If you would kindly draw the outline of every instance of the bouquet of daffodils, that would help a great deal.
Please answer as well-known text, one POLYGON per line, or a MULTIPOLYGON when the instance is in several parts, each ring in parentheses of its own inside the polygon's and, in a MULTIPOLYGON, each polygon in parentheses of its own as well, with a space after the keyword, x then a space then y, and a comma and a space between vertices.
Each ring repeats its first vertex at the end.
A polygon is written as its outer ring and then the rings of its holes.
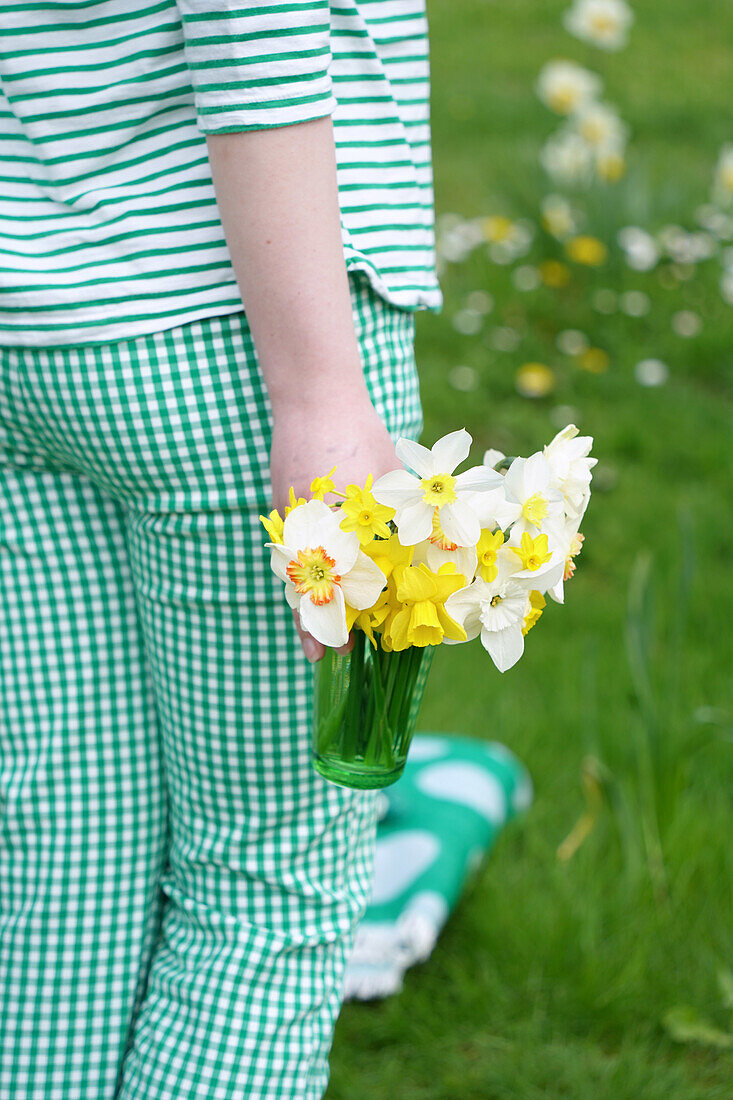
POLYGON ((504 673, 522 657, 526 635, 542 615, 547 596, 562 604, 565 582, 572 577, 583 539, 579 529, 590 498, 592 437, 581 437, 571 424, 532 457, 508 459, 496 450, 485 451, 482 463, 457 474, 454 469, 468 457, 472 437, 463 429, 445 435, 431 449, 401 437, 395 450, 404 467, 338 492, 330 474, 312 481, 310 499, 296 499, 293 490, 283 518, 275 510, 261 519, 268 533, 272 569, 285 583, 285 599, 299 614, 303 627, 327 647, 344 646, 353 627, 356 644, 348 655, 335 654, 332 647, 317 667, 314 761, 320 773, 340 783, 361 786, 387 785, 402 773, 433 648, 441 643, 456 644, 479 637, 497 669, 504 673), (342 499, 332 508, 322 499, 327 492, 342 499))

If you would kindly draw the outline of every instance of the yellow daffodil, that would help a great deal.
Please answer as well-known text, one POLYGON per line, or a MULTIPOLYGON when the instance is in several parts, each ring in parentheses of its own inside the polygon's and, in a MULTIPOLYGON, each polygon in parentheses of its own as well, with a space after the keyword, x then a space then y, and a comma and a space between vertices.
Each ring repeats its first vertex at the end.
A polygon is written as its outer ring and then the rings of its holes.
POLYGON ((296 498, 295 495, 294 488, 291 486, 289 490, 289 502, 284 509, 284 516, 287 517, 290 512, 295 508, 306 503, 306 499, 302 497, 296 498))
POLYGON ((337 468, 335 465, 330 472, 324 476, 314 478, 310 485, 310 489, 313 499, 317 499, 323 501, 324 495, 328 492, 332 492, 336 489, 331 477, 337 468))
POLYGON ((373 476, 369 473, 364 488, 352 483, 346 487, 345 498, 340 509, 343 517, 340 522, 341 528, 346 531, 355 531, 363 548, 376 537, 387 539, 391 536, 388 522, 395 514, 394 509, 377 502, 371 491, 373 476))
POLYGON ((518 556, 522 564, 522 568, 532 571, 536 571, 544 564, 551 560, 552 555, 548 550, 548 535, 540 534, 533 538, 526 530, 522 535, 520 545, 511 547, 512 552, 518 556))
POLYGON ((496 564, 497 552, 504 540, 502 530, 493 531, 486 529, 481 531, 481 536, 477 545, 477 575, 487 582, 493 581, 497 575, 497 568, 496 564))
POLYGON ((399 541, 398 534, 394 533, 387 539, 375 539, 363 547, 363 552, 374 561, 385 575, 389 578, 395 569, 399 570, 411 564, 415 546, 403 546, 399 541))
POLYGON ((360 611, 347 605, 346 610, 347 629, 351 630, 354 625, 365 633, 373 647, 377 649, 377 643, 373 633, 382 627, 390 611, 390 607, 387 592, 383 590, 373 607, 360 611))
POLYGON ((466 631, 449 616, 444 607, 446 599, 453 593, 465 586, 466 581, 463 575, 456 573, 453 563, 446 563, 434 574, 423 562, 418 566, 409 566, 404 569, 396 586, 396 597, 401 607, 384 629, 393 650, 401 650, 411 646, 439 645, 445 637, 459 642, 466 640, 466 631))
POLYGON ((282 543, 283 539, 283 525, 284 521, 277 509, 273 509, 267 517, 260 515, 259 518, 266 530, 271 540, 276 543, 282 543))
POLYGON ((546 605, 546 601, 543 595, 539 591, 533 590, 529 592, 529 608, 525 616, 521 634, 526 635, 535 624, 541 616, 542 612, 546 605))

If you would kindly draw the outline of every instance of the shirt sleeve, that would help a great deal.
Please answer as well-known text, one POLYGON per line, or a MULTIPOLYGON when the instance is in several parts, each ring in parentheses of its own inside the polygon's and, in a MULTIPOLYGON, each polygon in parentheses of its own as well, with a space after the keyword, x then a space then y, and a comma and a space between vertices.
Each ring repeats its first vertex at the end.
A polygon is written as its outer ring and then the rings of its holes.
POLYGON ((183 28, 185 56, 191 74, 198 125, 206 133, 229 132, 282 126, 331 115, 336 105, 329 70, 331 60, 329 0, 177 0, 183 28))

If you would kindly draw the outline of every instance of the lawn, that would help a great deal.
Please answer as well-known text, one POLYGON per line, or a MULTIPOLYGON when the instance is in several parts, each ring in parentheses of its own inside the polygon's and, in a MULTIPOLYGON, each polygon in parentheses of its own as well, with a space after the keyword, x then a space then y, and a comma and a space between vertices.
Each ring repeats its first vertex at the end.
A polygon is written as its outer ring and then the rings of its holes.
POLYGON ((344 1005, 335 1034, 329 1100, 731 1100, 733 1089, 733 887, 733 692, 731 670, 733 654, 733 491, 730 475, 733 309, 719 294, 719 261, 632 271, 614 250, 615 229, 629 222, 656 230, 670 222, 695 229, 694 210, 707 201, 719 147, 733 138, 732 8, 728 0, 637 0, 628 48, 605 56, 566 33, 557 0, 429 0, 433 86, 433 130, 437 213, 534 219, 543 188, 536 153, 557 122, 533 91, 538 71, 549 58, 568 57, 603 73, 607 94, 631 129, 627 176, 588 200, 590 231, 609 242, 609 259, 596 269, 574 268, 568 287, 517 290, 510 265, 491 263, 479 249, 463 263, 448 263, 441 276, 446 305, 441 315, 419 313, 417 342, 428 445, 445 432, 464 425, 474 437, 473 462, 488 445, 514 455, 538 450, 569 417, 595 439, 596 487, 584 525, 586 541, 562 608, 552 603, 528 638, 525 658, 501 677, 477 642, 437 652, 419 727, 502 740, 528 764, 537 791, 532 809, 508 828, 453 915, 430 961, 408 972, 403 992, 382 1003, 344 1005), (558 349, 557 334, 569 328, 582 331, 608 355, 608 369, 586 370, 558 349), (553 389, 543 397, 522 397, 515 385, 516 370, 525 362, 540 362, 552 371, 553 389), (644 315, 594 309, 598 290, 641 291, 651 303, 644 315), (489 291, 494 306, 469 335, 452 323, 473 290, 489 291), (665 1022, 669 1011, 686 1008, 708 1041, 677 1042, 665 1022), (648 357, 662 360, 670 372, 664 385, 640 386, 634 367, 648 357), (558 847, 586 811, 592 828, 569 859, 558 859, 558 847), (686 337, 674 329, 680 312, 697 316, 700 331, 686 337))

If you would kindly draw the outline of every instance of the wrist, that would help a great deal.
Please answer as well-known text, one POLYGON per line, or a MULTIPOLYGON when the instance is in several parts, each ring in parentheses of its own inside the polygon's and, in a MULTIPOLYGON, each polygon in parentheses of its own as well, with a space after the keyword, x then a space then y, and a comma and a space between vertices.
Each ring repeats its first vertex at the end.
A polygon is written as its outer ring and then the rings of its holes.
POLYGON ((343 416, 372 405, 363 372, 359 366, 359 372, 345 371, 341 368, 319 372, 315 375, 292 373, 286 383, 280 387, 274 387, 268 395, 275 420, 295 415, 316 419, 331 415, 343 416))

